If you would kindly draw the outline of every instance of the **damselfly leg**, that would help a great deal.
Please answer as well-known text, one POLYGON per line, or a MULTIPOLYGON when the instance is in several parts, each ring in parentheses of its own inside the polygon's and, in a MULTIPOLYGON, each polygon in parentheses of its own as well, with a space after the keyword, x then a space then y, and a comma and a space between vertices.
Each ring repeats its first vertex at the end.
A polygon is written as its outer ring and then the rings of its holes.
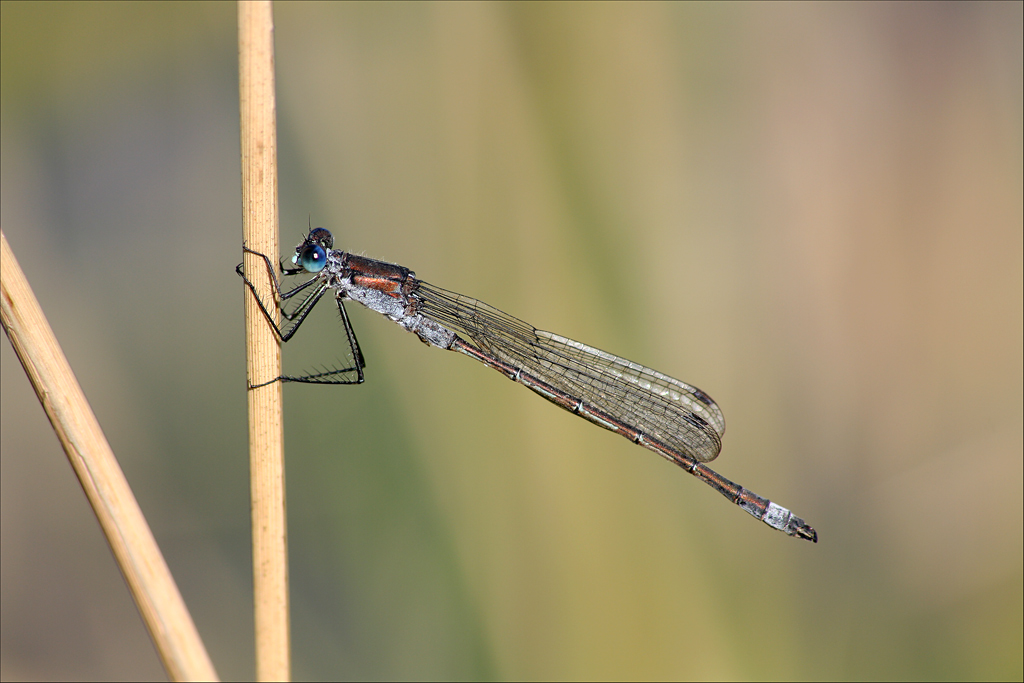
MULTIPOLYGON (((268 306, 244 271, 244 262, 237 265, 236 272, 243 280, 254 297, 265 318, 283 342, 290 340, 315 306, 331 288, 317 275, 284 292, 281 277, 287 277, 308 274, 304 268, 285 268, 279 263, 276 269, 270 259, 264 254, 243 246, 244 251, 260 258, 266 267, 272 285, 274 300, 273 305, 268 306), (306 293, 297 304, 289 309, 281 305, 302 293, 306 293), (288 324, 280 325, 272 311, 279 310, 281 316, 288 324)), ((301 375, 283 375, 273 380, 255 385, 249 384, 250 388, 257 388, 277 381, 322 384, 358 384, 363 382, 365 363, 360 347, 343 302, 344 295, 339 290, 335 296, 348 345, 349 362, 342 367, 330 368, 301 375)))

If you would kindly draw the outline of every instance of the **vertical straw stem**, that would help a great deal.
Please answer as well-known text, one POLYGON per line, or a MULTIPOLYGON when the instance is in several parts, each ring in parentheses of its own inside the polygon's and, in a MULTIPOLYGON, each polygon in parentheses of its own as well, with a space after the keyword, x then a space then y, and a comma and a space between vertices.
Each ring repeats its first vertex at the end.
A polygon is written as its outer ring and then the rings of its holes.
POLYGON ((215 680, 217 675, 182 598, 126 479, 4 235, 0 230, 0 313, 4 330, 16 352, 96 515, 169 677, 173 680, 215 680))
MULTIPOLYGON (((256 679, 262 681, 290 679, 289 605, 282 422, 282 384, 274 382, 248 392, 253 549, 256 679)), ((243 1, 238 2, 242 195, 244 240, 247 246, 276 260, 278 241, 276 122, 272 5, 269 1, 243 1)), ((273 380, 281 374, 280 342, 245 286, 245 307, 248 380, 253 385, 273 380)), ((264 301, 274 301, 273 285, 264 263, 246 252, 243 267, 264 301)))

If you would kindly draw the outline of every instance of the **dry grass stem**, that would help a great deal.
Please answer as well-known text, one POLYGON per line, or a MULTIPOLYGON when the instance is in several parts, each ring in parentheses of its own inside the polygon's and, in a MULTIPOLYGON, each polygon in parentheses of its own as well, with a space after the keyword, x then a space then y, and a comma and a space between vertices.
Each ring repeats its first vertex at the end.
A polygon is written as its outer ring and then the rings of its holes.
POLYGON ((171 680, 216 680, 216 673, 178 589, 125 477, 4 235, 0 230, 0 283, 3 327, 17 354, 99 521, 165 668, 171 680))
MULTIPOLYGON (((254 596, 257 680, 287 680, 290 675, 289 609, 281 392, 281 383, 275 382, 248 392, 254 579, 254 596)), ((272 4, 268 1, 252 2, 242 0, 238 7, 243 226, 245 245, 276 260, 278 244, 276 121, 272 4)), ((254 385, 272 380, 281 375, 280 342, 262 314, 251 293, 244 287, 248 381, 254 385)), ((274 301, 272 283, 264 263, 246 252, 244 268, 265 301, 274 301)))

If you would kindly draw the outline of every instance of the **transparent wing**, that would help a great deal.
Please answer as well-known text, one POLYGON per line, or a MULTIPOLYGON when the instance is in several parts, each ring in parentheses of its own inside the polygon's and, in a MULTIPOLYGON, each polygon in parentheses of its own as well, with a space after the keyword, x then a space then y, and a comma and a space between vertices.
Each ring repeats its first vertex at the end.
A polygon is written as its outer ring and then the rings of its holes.
POLYGON ((700 462, 709 462, 719 454, 725 427, 724 418, 716 403, 706 394, 695 387, 633 362, 556 334, 535 329, 528 324, 480 301, 420 281, 411 296, 417 302, 419 313, 444 325, 481 349, 507 363, 541 379, 562 392, 571 395, 700 462))

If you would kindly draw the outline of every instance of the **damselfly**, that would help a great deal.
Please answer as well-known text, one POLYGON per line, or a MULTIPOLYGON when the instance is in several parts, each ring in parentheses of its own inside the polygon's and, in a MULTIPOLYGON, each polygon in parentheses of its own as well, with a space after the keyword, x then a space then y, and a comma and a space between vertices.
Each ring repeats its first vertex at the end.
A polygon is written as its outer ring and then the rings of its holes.
POLYGON ((405 267, 333 249, 333 236, 326 229, 316 228, 296 248, 292 268, 280 268, 283 276, 310 276, 291 290, 284 291, 269 257, 244 247, 245 251, 263 259, 274 283, 276 304, 296 299, 297 305, 281 312, 285 324, 279 325, 273 311, 279 307, 263 301, 240 264, 236 270, 242 276, 271 325, 283 341, 291 339, 316 304, 333 289, 351 353, 351 365, 302 376, 283 376, 271 381, 337 384, 355 384, 363 382, 364 359, 343 303, 349 298, 393 320, 429 345, 467 354, 561 407, 655 452, 686 470, 761 521, 789 535, 817 542, 817 532, 789 511, 723 477, 705 465, 719 455, 725 420, 717 404, 702 390, 628 360, 556 334, 540 330, 482 302, 426 283, 405 267))

